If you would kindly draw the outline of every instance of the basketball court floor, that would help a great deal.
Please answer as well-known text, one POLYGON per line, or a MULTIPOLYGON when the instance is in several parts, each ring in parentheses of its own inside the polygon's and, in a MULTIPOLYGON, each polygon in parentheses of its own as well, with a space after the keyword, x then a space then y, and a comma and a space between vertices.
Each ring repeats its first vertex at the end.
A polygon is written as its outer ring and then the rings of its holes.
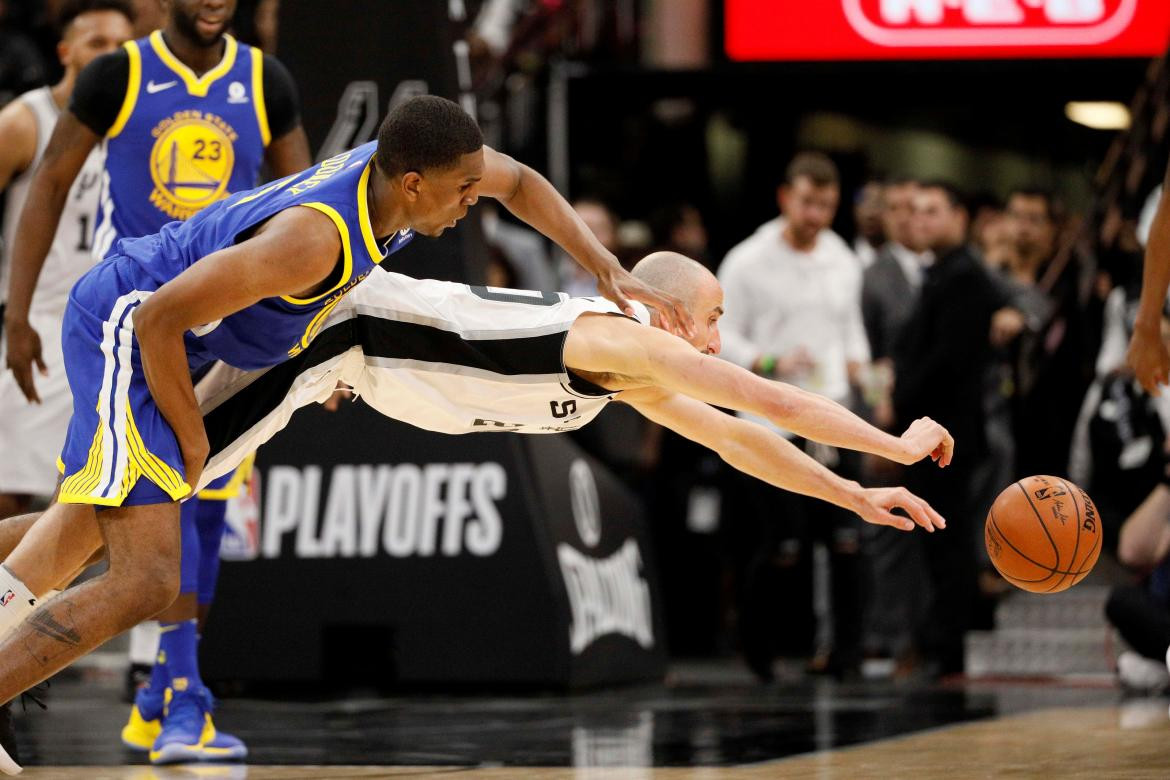
POLYGON ((666 684, 572 694, 351 695, 343 699, 317 699, 295 691, 226 700, 216 722, 245 739, 253 750, 250 765, 151 767, 122 749, 117 737, 125 715, 114 680, 56 679, 43 712, 34 707, 16 714, 27 777, 98 780, 321 778, 465 778, 473 780, 756 780, 764 778, 1170 778, 1170 724, 1166 698, 1126 699, 1104 680, 1074 683, 1026 681, 944 685, 791 681, 760 687, 732 663, 675 666, 666 684))

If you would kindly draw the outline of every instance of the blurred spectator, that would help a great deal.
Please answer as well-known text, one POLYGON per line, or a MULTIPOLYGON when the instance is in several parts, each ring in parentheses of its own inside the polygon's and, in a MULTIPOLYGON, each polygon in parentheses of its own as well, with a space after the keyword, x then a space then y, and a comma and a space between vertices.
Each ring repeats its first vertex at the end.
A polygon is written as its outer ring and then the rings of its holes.
MULTIPOLYGON (((719 270, 727 311, 722 321, 723 356, 766 377, 781 379, 849 405, 854 384, 870 356, 860 311, 861 268, 845 241, 829 229, 839 204, 839 176, 835 165, 824 154, 802 153, 792 161, 777 196, 782 216, 767 223, 730 251, 719 270)), ((860 519, 840 509, 775 489, 755 480, 744 480, 731 492, 742 505, 737 513, 762 525, 746 572, 740 625, 746 660, 758 677, 770 679, 772 659, 778 651, 806 656, 813 648, 816 626, 812 593, 812 544, 817 540, 827 547, 831 567, 832 649, 824 658, 827 670, 849 675, 860 666, 861 608, 860 519)), ((856 477, 857 465, 851 454, 793 439, 829 468, 849 477, 856 477)))
POLYGON ((47 79, 47 71, 45 62, 33 41, 26 34, 11 24, 12 8, 7 0, 0 0, 0 108, 16 96, 45 83, 47 79))
MULTIPOLYGON (((605 248, 615 255, 620 255, 621 249, 618 239, 619 218, 602 200, 591 197, 582 197, 573 202, 573 208, 605 248)), ((558 252, 559 289, 573 296, 593 296, 598 294, 595 278, 587 271, 562 252, 558 252)))
POLYGON ((707 255, 708 235, 703 219, 698 209, 693 204, 680 202, 668 205, 658 209, 650 216, 650 226, 653 244, 657 249, 673 251, 683 254, 706 265, 710 265, 710 259, 707 255))
POLYGON ((883 203, 884 187, 881 181, 869 180, 856 192, 853 212, 855 228, 855 235, 853 243, 854 252, 863 269, 869 268, 877 258, 878 252, 886 242, 887 238, 883 216, 883 203))
POLYGON ((945 183, 926 183, 915 197, 915 219, 936 259, 926 271, 917 301, 895 349, 894 406, 899 429, 921 416, 931 416, 950 430, 963 455, 941 471, 931 463, 908 468, 908 484, 944 516, 949 524, 945 533, 914 535, 923 546, 934 594, 927 618, 920 630, 920 646, 933 672, 941 675, 963 672, 964 657, 963 638, 970 625, 971 608, 975 594, 976 574, 971 487, 975 472, 987 454, 984 408, 984 381, 991 359, 989 335, 993 313, 1005 304, 1006 297, 965 242, 968 218, 955 190, 945 183))
POLYGON ((914 180, 900 179, 889 182, 885 188, 882 214, 883 232, 890 238, 879 252, 873 265, 864 272, 862 294, 862 314, 873 360, 878 373, 874 403, 876 424, 889 430, 894 422, 888 394, 893 378, 893 357, 894 345, 909 317, 926 268, 933 260, 913 217, 913 201, 919 186, 914 180))
POLYGON ((986 192, 975 195, 968 203, 971 216, 969 230, 969 241, 979 252, 986 254, 988 245, 987 234, 989 227, 1003 217, 1003 205, 995 196, 986 192))
POLYGON ((1007 213, 1015 233, 1018 258, 1009 276, 1031 296, 1015 296, 1026 314, 1037 320, 1034 328, 1023 334, 1016 363, 1014 414, 1014 437, 1016 445, 1016 471, 1020 475, 1065 473, 1074 425, 1091 377, 1091 356, 1087 356, 1089 322, 1079 298, 1077 268, 1071 261, 1058 275, 1049 267, 1054 259, 1059 222, 1055 197, 1040 188, 1014 190, 1007 202, 1007 213), (1041 283, 1043 275, 1054 277, 1041 283))
POLYGON ((531 229, 501 218, 494 200, 486 199, 480 206, 481 223, 485 239, 490 246, 498 250, 514 270, 515 288, 535 290, 558 290, 557 278, 549 258, 548 247, 543 237, 531 229))
POLYGON ((979 232, 973 231, 976 245, 983 255, 984 260, 988 267, 1005 276, 1022 264, 1012 221, 1006 214, 1001 214, 987 220, 979 232))
MULTIPOLYGON (((893 431, 895 423, 891 393, 895 382, 893 350, 913 310, 926 268, 933 260, 913 214, 914 199, 919 189, 916 180, 893 179, 884 186, 882 221, 888 240, 863 276, 862 311, 873 360, 865 395, 876 426, 893 431)), ((871 656, 909 661, 913 650, 913 627, 920 624, 926 607, 925 566, 917 539, 893 529, 866 524, 862 530, 870 577, 867 650, 871 656)), ((904 481, 904 469, 883 459, 863 456, 865 483, 872 485, 895 485, 904 481)))
POLYGON ((1123 685, 1131 689, 1152 692, 1165 690, 1170 681, 1166 666, 1170 663, 1170 538, 1170 491, 1164 474, 1162 480, 1121 527, 1118 555, 1120 562, 1141 574, 1140 584, 1116 586, 1111 592, 1105 609, 1108 619, 1135 652, 1122 652, 1118 659, 1118 674, 1123 685))

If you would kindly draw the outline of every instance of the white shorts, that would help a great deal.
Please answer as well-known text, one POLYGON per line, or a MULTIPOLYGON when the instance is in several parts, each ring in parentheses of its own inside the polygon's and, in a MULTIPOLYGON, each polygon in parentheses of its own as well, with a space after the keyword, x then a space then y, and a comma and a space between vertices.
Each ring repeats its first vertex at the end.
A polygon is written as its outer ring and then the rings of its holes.
POLYGON ((34 368, 34 383, 42 402, 38 405, 27 401, 10 371, 0 361, 0 454, 0 493, 48 496, 55 492, 58 476, 57 459, 63 446, 72 410, 72 398, 65 372, 61 344, 61 314, 33 313, 29 319, 40 336, 43 357, 50 375, 43 376, 34 368))

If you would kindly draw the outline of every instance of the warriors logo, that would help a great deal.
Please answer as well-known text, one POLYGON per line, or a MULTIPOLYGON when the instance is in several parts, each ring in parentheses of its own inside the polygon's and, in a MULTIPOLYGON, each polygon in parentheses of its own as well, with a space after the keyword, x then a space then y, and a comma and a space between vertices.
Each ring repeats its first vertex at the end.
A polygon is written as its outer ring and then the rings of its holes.
POLYGON ((234 163, 234 144, 238 135, 220 116, 200 111, 180 111, 159 124, 152 133, 156 139, 151 152, 151 171, 154 187, 150 200, 154 205, 173 219, 185 220, 203 208, 230 194, 226 192, 234 163))

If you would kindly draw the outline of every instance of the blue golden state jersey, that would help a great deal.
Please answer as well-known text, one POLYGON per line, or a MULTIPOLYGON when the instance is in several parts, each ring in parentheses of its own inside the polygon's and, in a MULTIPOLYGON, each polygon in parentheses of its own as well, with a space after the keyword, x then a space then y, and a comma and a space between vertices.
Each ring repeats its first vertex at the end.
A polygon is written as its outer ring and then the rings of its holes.
MULTIPOLYGON (((98 264, 73 288, 73 303, 102 318, 114 300, 136 293, 143 298, 207 255, 230 246, 261 223, 281 211, 301 205, 327 214, 340 234, 343 254, 325 292, 306 299, 284 296, 264 299, 219 321, 200 326, 185 334, 190 367, 195 370, 217 359, 246 370, 274 365, 302 352, 344 294, 366 277, 385 257, 409 243, 414 232, 405 228, 380 245, 375 238, 369 216, 367 194, 376 146, 375 141, 325 160, 317 166, 252 191, 245 191, 207 207, 185 222, 170 222, 154 235, 118 241, 105 262, 98 264)), ((290 247, 288 262, 297 262, 296 247, 290 247)))
POLYGON ((147 37, 123 45, 129 56, 129 78, 121 109, 106 135, 107 158, 95 237, 95 254, 102 257, 118 238, 150 235, 172 220, 185 220, 214 202, 255 186, 270 137, 263 92, 263 52, 225 35, 225 52, 219 64, 199 77, 168 50, 160 30, 147 37))

